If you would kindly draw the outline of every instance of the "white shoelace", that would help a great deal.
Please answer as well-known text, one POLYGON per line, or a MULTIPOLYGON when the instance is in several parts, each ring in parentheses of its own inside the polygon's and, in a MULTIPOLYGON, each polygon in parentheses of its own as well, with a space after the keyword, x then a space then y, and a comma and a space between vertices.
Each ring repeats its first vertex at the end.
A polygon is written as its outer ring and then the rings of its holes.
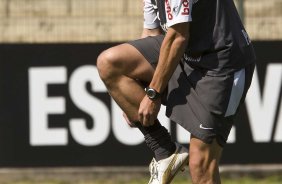
POLYGON ((158 175, 158 171, 159 163, 154 160, 153 160, 150 168, 151 178, 152 176, 153 180, 158 180, 159 181, 158 175))

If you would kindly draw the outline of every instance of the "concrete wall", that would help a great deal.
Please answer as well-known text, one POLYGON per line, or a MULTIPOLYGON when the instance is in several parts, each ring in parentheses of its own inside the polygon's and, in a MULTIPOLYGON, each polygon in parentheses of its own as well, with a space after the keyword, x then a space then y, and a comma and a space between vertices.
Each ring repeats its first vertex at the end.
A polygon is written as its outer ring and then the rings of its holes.
MULTIPOLYGON (((26 42, 30 43, 39 42, 94 42, 117 41, 122 41, 134 39, 140 36, 142 29, 142 0, 0 0, 0 42, 26 42)), ((245 0, 246 10, 246 27, 250 35, 254 39, 282 39, 282 0, 245 0)))
POLYGON ((251 38, 261 40, 278 40, 276 39, 282 40, 282 0, 244 0, 245 2, 245 25, 251 37, 251 38))
POLYGON ((141 34, 142 26, 142 1, 138 2, 133 0, 0 0, 0 42, 93 42, 116 41, 128 40, 136 38, 141 34))

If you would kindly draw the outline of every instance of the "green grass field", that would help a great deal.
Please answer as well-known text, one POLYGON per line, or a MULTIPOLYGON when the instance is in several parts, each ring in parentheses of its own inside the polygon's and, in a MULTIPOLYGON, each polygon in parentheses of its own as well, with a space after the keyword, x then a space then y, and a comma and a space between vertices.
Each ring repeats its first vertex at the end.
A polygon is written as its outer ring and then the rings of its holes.
MULTIPOLYGON (((7 182, 0 182, 2 184, 146 184, 149 180, 143 176, 144 177, 129 178, 125 176, 123 177, 120 176, 116 178, 102 179, 84 179, 86 180, 81 179, 77 180, 69 181, 65 179, 63 180, 59 180, 57 179, 46 181, 43 179, 38 179, 34 180, 30 179, 17 181, 18 180, 7 182)), ((262 177, 253 177, 249 176, 241 177, 237 176, 233 178, 229 177, 223 177, 222 179, 222 183, 225 184, 281 184, 282 182, 282 176, 280 175, 272 175, 274 176, 262 177)), ((173 184, 192 184, 190 179, 186 177, 182 176, 178 176, 174 181, 173 184)))
MULTIPOLYGON (((6 169, 0 169, 0 184, 147 184, 150 176, 149 171, 143 170, 147 168, 134 168, 130 169, 121 167, 113 168, 82 168, 36 168, 38 169, 30 168, 6 169)), ((260 166, 260 168, 264 167, 265 170, 259 170, 258 169, 249 170, 245 166, 245 170, 240 167, 233 170, 226 168, 221 171, 222 184, 282 184, 282 171, 279 166, 275 171, 272 167, 260 166)), ((188 168, 183 172, 179 172, 177 176, 173 180, 172 184, 192 184, 190 177, 188 168)))

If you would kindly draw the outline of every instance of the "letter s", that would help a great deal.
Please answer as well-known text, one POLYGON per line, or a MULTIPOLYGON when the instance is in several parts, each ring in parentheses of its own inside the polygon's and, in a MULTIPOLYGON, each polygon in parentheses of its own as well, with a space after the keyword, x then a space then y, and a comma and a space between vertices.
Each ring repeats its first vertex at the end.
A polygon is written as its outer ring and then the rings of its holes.
POLYGON ((83 111, 89 114, 92 118, 94 125, 92 129, 87 129, 85 120, 81 119, 70 119, 70 130, 72 135, 77 142, 85 146, 92 146, 100 144, 106 140, 110 132, 110 114, 108 109, 106 105, 100 100, 89 94, 86 89, 86 82, 90 82, 92 90, 98 92, 105 92, 107 91, 99 76, 97 68, 95 66, 87 65, 79 68, 74 71, 70 78, 69 84, 69 88, 70 96, 75 105, 83 111))

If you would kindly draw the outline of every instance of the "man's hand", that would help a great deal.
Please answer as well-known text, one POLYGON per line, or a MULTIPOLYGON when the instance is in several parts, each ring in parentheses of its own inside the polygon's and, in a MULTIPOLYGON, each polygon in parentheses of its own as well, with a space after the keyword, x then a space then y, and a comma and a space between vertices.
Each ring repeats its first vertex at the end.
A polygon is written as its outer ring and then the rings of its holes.
POLYGON ((139 119, 140 123, 144 126, 150 126, 154 124, 154 122, 157 118, 157 116, 159 112, 161 105, 161 98, 160 98, 153 100, 149 99, 146 95, 141 102, 139 107, 138 116, 139 114, 139 119))

